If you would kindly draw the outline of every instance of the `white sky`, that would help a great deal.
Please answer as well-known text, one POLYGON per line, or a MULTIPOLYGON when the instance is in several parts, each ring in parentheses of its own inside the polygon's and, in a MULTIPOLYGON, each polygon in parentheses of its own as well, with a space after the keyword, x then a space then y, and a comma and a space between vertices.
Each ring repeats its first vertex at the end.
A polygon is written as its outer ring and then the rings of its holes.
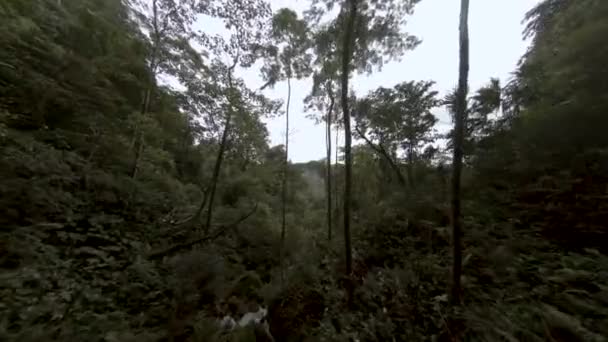
MULTIPOLYGON (((351 84, 359 97, 380 86, 389 87, 401 82, 412 80, 434 80, 438 91, 442 96, 456 85, 458 76, 458 23, 460 0, 422 0, 409 20, 406 30, 422 39, 422 44, 416 49, 407 53, 401 61, 385 65, 381 72, 376 72, 369 77, 357 75, 351 80, 351 84)), ((499 77, 503 83, 507 81, 528 44, 522 40, 522 21, 524 14, 536 4, 539 0, 471 0, 470 9, 470 87, 472 91, 488 82, 491 77, 499 77)), ((292 81, 292 97, 290 113, 290 159, 294 162, 302 162, 322 159, 325 155, 325 133, 323 125, 316 125, 312 120, 307 119, 303 107, 303 100, 310 91, 311 80, 292 81)), ((266 121, 270 134, 271 145, 282 144, 284 140, 284 116, 266 121)), ((299 12, 307 8, 310 0, 270 0, 273 12, 282 7, 289 7, 299 12)), ((259 70, 254 68, 247 70, 241 70, 239 74, 250 87, 258 87, 263 83, 259 76, 259 70)), ((265 94, 272 98, 285 98, 287 93, 286 82, 275 85, 274 89, 266 90, 265 94)), ((439 108, 436 113, 440 120, 438 131, 445 131, 451 126, 449 115, 439 108)))

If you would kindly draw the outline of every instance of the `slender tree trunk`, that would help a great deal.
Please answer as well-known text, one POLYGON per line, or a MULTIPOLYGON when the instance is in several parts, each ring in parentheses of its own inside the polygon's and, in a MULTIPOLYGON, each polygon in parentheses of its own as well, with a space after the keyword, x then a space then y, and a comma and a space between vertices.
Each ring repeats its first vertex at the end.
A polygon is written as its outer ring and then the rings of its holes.
POLYGON ((143 130, 141 127, 141 121, 147 114, 149 110, 150 99, 151 95, 151 90, 149 86, 145 92, 139 119, 135 127, 135 137, 132 146, 135 150, 135 154, 131 171, 129 176, 134 180, 137 176, 140 160, 143 153, 144 145, 144 139, 145 141, 143 130))
POLYGON ((283 170, 282 189, 282 220, 281 229, 280 252, 280 257, 281 279, 283 283, 284 277, 284 248, 286 232, 286 220, 287 198, 288 177, 289 157, 289 116, 291 93, 291 86, 290 77, 287 77, 287 82, 288 90, 286 106, 285 137, 285 150, 283 170))
POLYGON ((332 224, 333 226, 332 217, 332 179, 331 162, 332 152, 331 133, 332 115, 334 107, 335 101, 334 95, 330 85, 328 85, 328 95, 330 99, 330 105, 327 113, 326 120, 326 144, 327 152, 326 156, 327 172, 326 176, 327 196, 327 215, 328 241, 332 241, 332 224))
POLYGON ((407 173, 408 181, 410 189, 412 189, 415 187, 414 172, 414 152, 413 148, 410 143, 408 147, 407 156, 408 161, 407 164, 407 173))
POLYGON ((341 94, 341 98, 345 136, 345 145, 344 149, 345 159, 345 171, 344 206, 344 231, 345 253, 347 284, 348 301, 352 304, 353 286, 351 279, 352 271, 352 256, 350 227, 351 219, 351 210, 352 170, 352 159, 351 150, 352 138, 348 97, 350 69, 350 64, 352 57, 353 34, 357 12, 357 4, 358 0, 349 0, 350 7, 348 15, 347 24, 343 44, 342 69, 341 81, 342 85, 341 94))
MULTIPOLYGON (((196 223, 198 228, 196 229, 200 232, 201 227, 200 226, 200 220, 202 213, 204 210, 206 206, 209 196, 209 192, 207 188, 203 189, 203 197, 195 215, 191 218, 189 223, 196 223)), ((206 231, 206 226, 205 229, 206 231)))
MULTIPOLYGON (((335 143, 335 165, 338 165, 339 161, 339 147, 338 149, 339 143, 339 129, 341 129, 337 126, 336 125, 335 143)), ((337 183, 336 185, 336 190, 337 188, 337 183)))
POLYGON ((463 151, 464 130, 466 118, 466 100, 468 84, 469 60, 468 20, 469 0, 461 0, 460 27, 460 52, 459 75, 458 89, 456 103, 454 142, 452 176, 452 204, 453 246, 453 267, 452 274, 451 303, 454 305, 459 305, 461 301, 461 286, 460 282, 462 270, 462 246, 461 237, 462 231, 461 208, 460 194, 463 151))
POLYGON ((220 171, 228 139, 228 136, 231 128, 232 110, 233 109, 229 109, 226 120, 219 147, 213 172, 210 186, 209 199, 209 204, 207 210, 206 220, 205 227, 205 233, 209 233, 212 220, 213 211, 213 207, 217 185, 219 178, 220 171))
POLYGON ((335 212, 334 213, 334 227, 339 227, 339 218, 340 214, 339 210, 340 206, 339 185, 338 179, 339 151, 339 130, 340 130, 338 125, 336 125, 335 144, 335 161, 334 166, 335 164, 334 172, 335 176, 334 189, 335 204, 334 208, 335 212))
MULTIPOLYGON (((154 42, 151 56, 150 67, 152 74, 152 82, 156 82, 156 75, 158 63, 157 62, 157 57, 160 41, 160 33, 158 25, 158 7, 157 0, 153 0, 153 14, 152 23, 154 34, 154 42)), ((135 137, 132 145, 135 150, 135 154, 132 167, 130 174, 131 178, 135 179, 137 176, 140 160, 143 153, 145 142, 144 133, 140 122, 137 121, 134 135, 135 137)), ((151 101, 152 85, 149 85, 145 91, 141 111, 141 120, 145 117, 149 111, 149 107, 151 101)))
POLYGON ((222 163, 226 147, 228 142, 228 138, 231 128, 231 122, 235 105, 234 102, 235 93, 232 80, 232 73, 238 62, 238 57, 228 71, 229 94, 228 99, 229 105, 226 120, 219 147, 215 163, 209 190, 208 208, 207 213, 205 227, 205 233, 209 233, 212 220, 214 200, 222 163))

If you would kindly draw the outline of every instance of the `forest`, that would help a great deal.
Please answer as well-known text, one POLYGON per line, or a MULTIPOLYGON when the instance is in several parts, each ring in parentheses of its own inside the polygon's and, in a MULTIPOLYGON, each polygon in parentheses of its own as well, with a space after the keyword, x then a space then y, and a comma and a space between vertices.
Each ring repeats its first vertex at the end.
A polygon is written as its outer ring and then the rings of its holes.
POLYGON ((540 0, 523 19, 522 37, 531 43, 507 82, 492 77, 480 89, 469 89, 470 52, 469 11, 476 2, 458 1, 458 75, 448 96, 440 95, 433 80, 411 80, 405 72, 400 83, 357 94, 352 87, 354 76, 378 72, 384 64, 401 59, 421 44, 420 38, 410 33, 407 24, 421 0, 308 0, 303 14, 289 8, 272 8, 268 0, 0 0, 0 341, 198 342, 385 341, 608 341, 608 48, 608 0, 540 0), (325 132, 326 158, 305 163, 290 162, 289 134, 294 128, 294 108, 301 107, 325 132), (284 144, 271 146, 267 119, 280 117, 285 126, 284 144), (291 84, 309 79, 310 91, 302 104, 292 101, 291 84), (437 131, 439 109, 451 113, 451 128, 444 134, 437 131), (257 90, 242 79, 247 69, 259 74, 265 84, 257 90), (263 91, 280 83, 289 86, 283 98, 269 98, 263 91), (224 33, 207 30, 210 22, 220 23, 224 33))

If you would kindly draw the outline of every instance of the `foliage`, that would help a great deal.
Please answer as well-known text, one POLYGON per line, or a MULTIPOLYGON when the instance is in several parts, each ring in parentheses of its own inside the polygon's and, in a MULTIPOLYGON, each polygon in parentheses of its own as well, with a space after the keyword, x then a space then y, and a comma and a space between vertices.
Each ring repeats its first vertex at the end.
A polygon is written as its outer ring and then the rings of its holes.
MULTIPOLYGON (((6 0, 0 3, 0 318, 0 341, 267 341, 271 332, 275 341, 454 341, 605 341, 608 335, 608 249, 606 190, 608 186, 608 142, 606 138, 606 64, 607 2, 594 0, 543 0, 527 14, 525 35, 533 39, 509 83, 493 79, 466 98, 462 182, 463 243, 462 306, 450 307, 447 295, 451 261, 449 199, 451 160, 443 157, 453 146, 440 147, 432 112, 440 103, 432 81, 409 81, 378 89, 358 100, 340 77, 381 67, 420 42, 402 30, 417 1, 313 1, 303 17, 289 8, 272 11, 265 1, 197 0, 106 1, 6 0), (308 78, 312 86, 304 105, 328 130, 339 121, 337 106, 345 103, 363 141, 352 147, 351 231, 327 237, 327 225, 340 214, 348 165, 323 160, 296 164, 285 162, 287 145, 269 146, 265 117, 276 115, 281 104, 249 88, 241 76, 243 68, 258 68, 269 86, 288 78, 308 78), (226 315, 235 319, 267 307, 266 321, 230 330, 219 324, 226 315), (209 19, 223 23, 229 32, 219 37, 194 23, 209 19), (342 245, 351 237, 352 265, 347 278, 342 245), (280 258, 281 213, 284 207, 288 231, 280 258), (350 44, 345 29, 354 3, 357 9, 350 44), (291 191, 282 197, 283 174, 291 191), (401 172, 407 186, 395 187, 401 172), (215 200, 209 200, 210 184, 215 186, 215 200), (341 70, 345 49, 349 65, 341 70), (204 213, 213 204, 213 217, 204 213)), ((441 103, 455 110, 454 94, 441 103)))
POLYGON ((262 76, 267 82, 262 89, 268 86, 272 86, 279 81, 292 78, 299 79, 305 77, 309 74, 311 54, 308 51, 310 43, 308 38, 309 30, 305 21, 298 18, 297 14, 292 10, 287 8, 282 8, 273 16, 271 31, 269 34, 269 46, 263 47, 265 59, 265 64, 261 69, 262 76))
MULTIPOLYGON (((408 167, 408 182, 410 186, 414 186, 413 168, 423 147, 434 141, 433 129, 438 120, 430 111, 438 105, 437 92, 431 89, 433 82, 408 82, 397 85, 392 89, 382 87, 372 92, 365 98, 359 101, 355 116, 357 131, 367 143, 392 165, 399 164, 397 151, 404 151, 408 167)), ((399 170, 396 174, 402 178, 399 170)))
MULTIPOLYGON (((414 48, 420 43, 419 39, 403 31, 409 15, 413 13, 414 7, 420 0, 396 1, 386 0, 384 1, 359 1, 357 14, 358 18, 354 32, 353 55, 353 66, 356 71, 371 73, 374 67, 379 67, 392 60, 397 59, 406 51, 414 48)), ((307 12, 307 17, 313 24, 321 23, 331 37, 338 37, 339 43, 345 39, 344 25, 348 11, 349 2, 339 2, 335 0, 324 0, 322 1, 313 1, 311 8, 307 12), (328 23, 324 23, 324 15, 335 7, 341 7, 338 17, 328 23)), ((331 55, 337 58, 342 55, 342 44, 338 43, 335 48, 337 53, 331 55)))

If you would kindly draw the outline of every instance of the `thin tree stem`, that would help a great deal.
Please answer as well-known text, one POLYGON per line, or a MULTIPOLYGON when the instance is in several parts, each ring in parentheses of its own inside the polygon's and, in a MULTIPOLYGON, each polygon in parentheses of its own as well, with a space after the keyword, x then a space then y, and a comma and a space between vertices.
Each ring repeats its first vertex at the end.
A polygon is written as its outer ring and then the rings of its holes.
POLYGON ((285 150, 283 170, 282 189, 282 217, 281 230, 280 253, 281 282, 284 282, 284 247, 286 235, 286 220, 287 198, 288 177, 289 157, 289 115, 291 95, 291 78, 287 76, 287 82, 288 90, 286 106, 285 137, 285 150))
POLYGON ((158 65, 157 57, 160 43, 160 34, 158 26, 158 0, 153 0, 153 15, 152 19, 153 33, 153 44, 150 59, 150 67, 152 74, 152 84, 148 85, 145 91, 140 114, 140 118, 136 123, 134 135, 134 139, 132 145, 135 150, 135 154, 130 175, 132 179, 136 178, 138 173, 141 156, 142 156, 145 144, 144 139, 144 133, 140 121, 147 116, 150 107, 152 88, 156 81, 156 76, 158 65))
POLYGON ((352 161, 351 149, 352 139, 350 120, 350 115, 348 99, 350 68, 350 64, 352 57, 353 34, 357 12, 357 0, 349 0, 350 6, 343 44, 342 69, 342 82, 341 97, 345 135, 345 145, 344 149, 345 157, 345 172, 344 207, 344 233, 345 253, 347 284, 347 292, 349 305, 352 303, 354 289, 351 278, 352 272, 352 253, 350 229, 351 211, 352 161))
POLYGON ((326 123, 326 138, 327 158, 326 162, 327 166, 326 182, 327 190, 327 221, 328 237, 328 241, 332 241, 332 179, 331 162, 332 152, 331 133, 332 115, 335 103, 335 99, 331 88, 331 84, 329 84, 327 89, 328 95, 330 99, 330 105, 327 112, 326 123))
POLYGON ((459 79, 456 103, 456 116, 455 123, 452 177, 452 194, 453 256, 452 285, 450 298, 453 305, 459 305, 461 301, 461 286, 460 282, 462 270, 462 247, 461 236, 462 232, 461 203, 460 195, 463 152, 464 132, 466 117, 466 102, 468 83, 469 61, 468 18, 469 4, 469 0, 461 0, 460 27, 460 48, 459 79))
POLYGON ((235 91, 232 80, 232 74, 238 62, 238 57, 236 57, 232 66, 228 70, 228 78, 229 90, 228 99, 229 105, 225 125, 217 155, 210 186, 209 201, 204 232, 208 233, 210 229, 212 220, 214 199, 221 169, 221 167, 231 127, 231 121, 235 105, 234 101, 235 91))

